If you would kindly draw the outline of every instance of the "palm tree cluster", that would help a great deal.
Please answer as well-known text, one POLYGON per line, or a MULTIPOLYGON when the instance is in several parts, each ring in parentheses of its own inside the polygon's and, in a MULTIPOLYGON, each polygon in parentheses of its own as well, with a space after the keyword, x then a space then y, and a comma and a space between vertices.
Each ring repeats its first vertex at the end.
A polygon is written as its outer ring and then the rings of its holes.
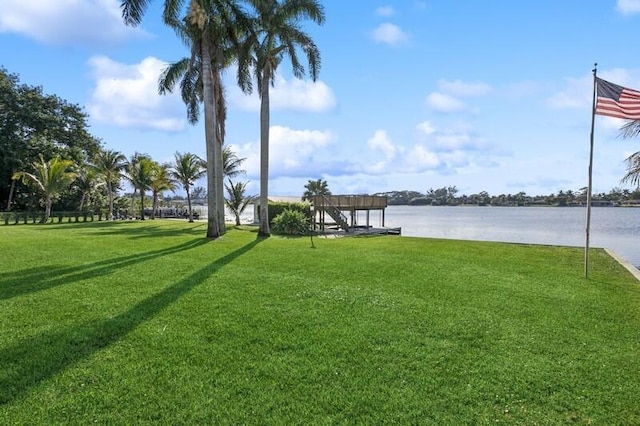
MULTIPOLYGON (((41 156, 39 161, 32 163, 28 170, 15 172, 12 178, 32 186, 41 196, 41 201, 45 208, 44 222, 48 220, 51 214, 52 205, 62 192, 74 185, 83 192, 79 208, 82 211, 95 191, 102 188, 108 200, 107 220, 114 220, 114 206, 116 191, 121 188, 123 180, 128 182, 133 188, 130 201, 130 215, 134 217, 135 197, 140 196, 140 219, 145 220, 144 209, 147 191, 151 193, 152 203, 152 219, 156 217, 161 199, 166 191, 175 191, 180 187, 185 191, 187 196, 189 221, 193 223, 193 214, 191 202, 191 191, 196 182, 207 173, 206 162, 195 154, 175 152, 173 163, 157 163, 148 154, 135 153, 128 159, 122 153, 112 150, 100 150, 89 164, 79 165, 70 160, 54 157, 47 161, 41 156)), ((223 151, 223 176, 228 177, 228 187, 235 189, 229 191, 229 197, 225 202, 236 216, 236 221, 239 225, 239 216, 254 198, 246 196, 245 191, 247 182, 235 183, 230 179, 245 173, 241 168, 245 159, 237 156, 228 146, 223 151)))
MULTIPOLYGON (((176 85, 180 85, 180 94, 187 107, 187 117, 194 124, 199 118, 199 107, 203 103, 205 131, 208 199, 207 237, 214 238, 225 233, 223 185, 231 195, 244 186, 232 188, 224 183, 222 148, 225 136, 226 106, 221 76, 222 71, 232 65, 236 64, 238 84, 245 93, 251 93, 255 81, 261 101, 260 120, 260 236, 266 237, 270 234, 268 218, 269 134, 270 117, 269 87, 274 85, 277 69, 285 58, 290 60, 294 77, 304 78, 306 68, 300 63, 298 51, 302 51, 307 60, 310 78, 316 81, 320 67, 320 52, 310 36, 301 29, 300 22, 305 18, 321 25, 325 19, 323 6, 316 0, 188 0, 164 0, 163 20, 187 46, 190 55, 171 64, 160 77, 159 90, 160 94, 172 91, 176 85)), ((138 26, 151 0, 121 0, 123 19, 128 24, 138 26)))

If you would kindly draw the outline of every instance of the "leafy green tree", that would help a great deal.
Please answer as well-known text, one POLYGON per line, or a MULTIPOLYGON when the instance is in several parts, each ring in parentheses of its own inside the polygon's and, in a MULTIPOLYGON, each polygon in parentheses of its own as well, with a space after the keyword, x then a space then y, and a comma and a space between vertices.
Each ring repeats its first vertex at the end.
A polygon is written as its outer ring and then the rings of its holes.
MULTIPOLYGON (((15 172, 27 169, 35 162, 39 161, 39 157, 67 159, 78 165, 83 164, 100 149, 100 141, 89 134, 86 115, 78 105, 71 104, 57 96, 44 94, 42 88, 20 84, 18 76, 7 72, 4 68, 0 67, 0 203, 8 210, 14 207, 24 207, 21 201, 30 189, 20 181, 11 179, 15 172)), ((79 197, 72 191, 65 191, 60 197, 79 197)), ((69 200, 59 200, 68 204, 74 204, 69 200)))
POLYGON ((172 174, 174 179, 180 183, 186 192, 188 205, 189 222, 193 222, 193 217, 191 201, 190 189, 198 179, 200 179, 207 171, 205 162, 199 157, 191 153, 183 153, 176 152, 174 155, 174 160, 172 174))
POLYGON ((152 218, 154 220, 159 208, 159 199, 164 191, 174 191, 176 187, 171 171, 171 165, 167 163, 160 164, 153 161, 152 168, 152 178, 150 186, 150 190, 152 191, 152 197, 153 201, 152 206, 152 218))
POLYGON ((200 186, 198 187, 194 187, 192 193, 192 197, 195 199, 203 199, 207 197, 207 192, 205 188, 200 186))
POLYGON ((322 179, 318 179, 316 180, 309 180, 307 184, 304 186, 305 190, 302 197, 302 201, 312 201, 314 196, 318 195, 331 196, 331 191, 329 190, 327 181, 322 179))
POLYGON ((305 69, 299 60, 297 50, 301 49, 308 61, 310 78, 315 81, 318 76, 321 60, 319 50, 309 35, 302 30, 301 23, 305 18, 322 25, 325 19, 323 6, 316 0, 248 0, 255 10, 256 16, 252 27, 254 31, 240 55, 239 68, 239 76, 241 87, 248 87, 249 68, 253 70, 261 100, 260 119, 260 219, 259 236, 266 237, 270 236, 268 206, 269 156, 269 138, 270 120, 269 87, 275 83, 276 71, 286 55, 291 61, 293 75, 297 78, 304 78, 305 69))
POLYGON ((240 217, 244 212, 249 204, 253 203, 256 199, 255 195, 246 196, 247 182, 237 182, 235 183, 228 179, 229 184, 225 183, 224 187, 227 191, 227 196, 225 203, 236 219, 236 226, 240 226, 240 217))
POLYGON ((120 181, 123 176, 123 172, 127 165, 127 158, 121 153, 114 150, 100 150, 94 157, 92 164, 92 166, 102 177, 106 185, 109 201, 109 208, 108 219, 113 221, 114 203, 114 190, 119 187, 120 181))
POLYGON ((77 175, 70 170, 73 164, 72 160, 65 160, 55 157, 46 162, 41 155, 40 161, 32 163, 33 172, 21 171, 15 172, 12 178, 15 180, 21 180, 36 187, 42 195, 45 208, 44 222, 48 221, 51 213, 52 204, 62 191, 70 185, 77 175))

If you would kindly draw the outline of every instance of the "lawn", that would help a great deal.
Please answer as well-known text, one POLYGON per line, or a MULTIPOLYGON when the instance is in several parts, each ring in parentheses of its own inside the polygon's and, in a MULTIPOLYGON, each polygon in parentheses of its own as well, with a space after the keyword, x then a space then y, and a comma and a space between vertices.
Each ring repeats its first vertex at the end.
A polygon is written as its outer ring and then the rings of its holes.
POLYGON ((541 424, 640 424, 640 284, 602 250, 592 250, 589 280, 584 280, 581 249, 384 236, 329 239, 277 238, 258 240, 252 228, 232 229, 221 240, 207 241, 204 223, 151 220, 143 222, 105 222, 0 226, 0 424, 160 424, 541 424))

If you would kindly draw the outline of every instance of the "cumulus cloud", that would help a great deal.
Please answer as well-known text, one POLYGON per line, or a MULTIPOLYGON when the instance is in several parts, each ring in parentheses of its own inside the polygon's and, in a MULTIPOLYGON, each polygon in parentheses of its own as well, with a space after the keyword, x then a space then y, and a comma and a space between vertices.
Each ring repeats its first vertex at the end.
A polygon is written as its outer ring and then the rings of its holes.
MULTIPOLYGON (((298 130, 280 126, 271 126, 270 131, 270 156, 269 161, 270 171, 269 175, 271 179, 287 176, 288 177, 312 176, 324 172, 324 168, 328 169, 327 162, 323 160, 323 153, 329 145, 333 143, 334 137, 329 131, 309 130, 298 130)), ((258 141, 232 147, 233 150, 246 159, 244 166, 249 177, 255 179, 259 178, 260 168, 260 159, 259 140, 258 141)))
POLYGON ((95 56, 90 59, 89 63, 96 81, 88 109, 91 117, 98 121, 117 125, 121 127, 159 130, 164 131, 181 131, 186 127, 185 108, 178 94, 160 96, 157 92, 157 86, 158 76, 167 63, 153 57, 148 57, 136 64, 123 64, 112 60, 104 56, 95 56))
POLYGON ((377 130, 367 142, 369 155, 359 159, 350 171, 372 175, 416 173, 435 171, 446 174, 454 174, 470 168, 494 167, 497 163, 493 162, 489 165, 486 161, 487 154, 492 151, 482 138, 478 137, 464 125, 456 126, 446 129, 438 129, 427 120, 415 126, 418 132, 418 139, 413 145, 405 146, 393 142, 385 130, 377 130))
POLYGON ((428 107, 435 111, 448 113, 455 112, 463 111, 468 109, 467 105, 459 99, 451 95, 443 93, 437 92, 431 92, 427 97, 426 102, 428 107))
MULTIPOLYGON (((321 81, 313 81, 294 78, 287 80, 278 76, 274 87, 270 88, 270 106, 271 110, 288 110, 306 112, 326 112, 335 109, 337 105, 337 100, 331 88, 325 83, 321 81)), ((231 105, 247 111, 259 111, 260 107, 260 101, 258 93, 255 91, 250 95, 245 95, 234 83, 228 85, 229 101, 231 105)))
POLYGON ((372 150, 376 150, 380 151, 384 153, 387 160, 392 160, 395 156, 396 152, 396 148, 387 134, 385 130, 377 130, 372 138, 369 139, 367 143, 368 147, 372 150))
POLYGON ((377 8, 375 12, 378 16, 386 17, 390 17, 394 15, 395 11, 393 7, 388 5, 386 6, 382 6, 377 8))
POLYGON ((616 9, 623 14, 634 14, 640 12, 640 0, 618 0, 616 5, 616 9))
MULTIPOLYGON (((564 109, 583 109, 590 108, 592 104, 593 86, 593 76, 589 74, 579 78, 567 78, 565 81, 565 87, 560 91, 551 96, 547 99, 547 103, 551 108, 564 109)), ((640 89, 640 70, 616 68, 616 69, 598 71, 598 77, 619 85, 636 89, 640 89)))
POLYGON ((466 82, 459 80, 447 81, 449 80, 438 80, 438 86, 441 91, 450 95, 458 97, 474 97, 486 95, 491 92, 491 86, 483 82, 466 82))
POLYGON ((446 113, 464 111, 469 109, 465 102, 459 98, 479 97, 489 94, 492 90, 491 86, 483 82, 466 82, 459 80, 446 80, 442 79, 438 81, 438 91, 433 92, 428 95, 426 101, 428 107, 433 110, 446 113))
POLYGON ((417 125, 417 128, 421 134, 428 135, 434 134, 436 130, 432 124, 428 121, 425 121, 417 125))
POLYGON ((593 78, 594 77, 588 76, 581 78, 566 78, 566 87, 561 91, 551 96, 547 101, 548 105, 553 108, 562 109, 585 108, 592 104, 593 78))
POLYGON ((393 46, 398 46, 403 44, 407 42, 409 37, 401 28, 394 24, 386 22, 381 24, 372 32, 372 36, 373 40, 379 43, 387 44, 393 46))
POLYGON ((0 16, 0 33, 7 32, 22 34, 39 42, 54 44, 87 44, 85 45, 119 43, 134 37, 143 37, 147 35, 140 29, 126 26, 123 22, 120 11, 118 0, 65 0, 45 1, 3 0, 0 16))

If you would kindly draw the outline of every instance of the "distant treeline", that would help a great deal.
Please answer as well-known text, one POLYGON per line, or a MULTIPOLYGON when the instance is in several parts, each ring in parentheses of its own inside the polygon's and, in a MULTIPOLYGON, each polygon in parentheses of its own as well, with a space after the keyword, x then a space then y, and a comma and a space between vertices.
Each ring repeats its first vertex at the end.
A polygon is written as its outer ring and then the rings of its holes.
MULTIPOLYGON (((522 191, 515 194, 508 194, 492 195, 485 191, 468 195, 458 195, 459 190, 453 185, 436 189, 430 189, 425 193, 406 190, 377 193, 372 195, 387 196, 389 205, 433 205, 437 206, 454 205, 480 205, 503 206, 575 206, 586 205, 587 197, 587 188, 582 188, 578 191, 567 190, 547 195, 539 195, 531 196, 522 191)), ((592 194, 592 205, 640 205, 640 188, 633 191, 614 187, 609 193, 602 193, 592 194)))

